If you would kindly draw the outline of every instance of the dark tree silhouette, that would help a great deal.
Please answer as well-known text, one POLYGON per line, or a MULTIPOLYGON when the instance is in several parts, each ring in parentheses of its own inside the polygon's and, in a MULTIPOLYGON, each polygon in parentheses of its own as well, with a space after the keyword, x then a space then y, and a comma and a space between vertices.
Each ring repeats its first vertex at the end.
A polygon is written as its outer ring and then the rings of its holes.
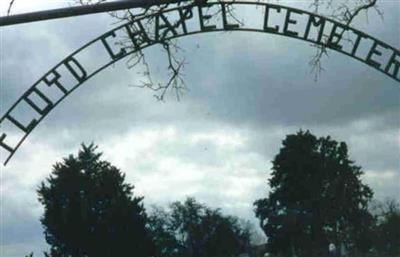
POLYGON ((376 217, 376 223, 375 232, 373 240, 374 251, 376 254, 376 256, 385 257, 395 257, 400 256, 400 207, 399 203, 394 200, 388 200, 383 203, 380 203, 378 207, 379 211, 376 217))
POLYGON ((347 145, 343 142, 339 143, 329 137, 317 138, 309 132, 300 131, 296 134, 288 135, 283 142, 283 146, 273 160, 272 174, 269 180, 270 191, 268 197, 255 202, 255 212, 260 221, 261 226, 268 238, 268 248, 273 253, 279 253, 284 256, 313 257, 319 257, 328 255, 328 245, 333 242, 337 247, 345 246, 348 252, 352 252, 356 248, 360 248, 367 242, 361 236, 364 228, 371 220, 371 216, 368 211, 368 204, 373 194, 372 190, 360 181, 360 177, 363 173, 360 167, 356 165, 349 159, 347 145))
POLYGON ((244 225, 235 217, 222 215, 219 209, 212 209, 197 202, 192 198, 188 198, 184 203, 176 202, 170 205, 168 211, 159 208, 154 211, 150 218, 150 227, 153 233, 158 250, 157 257, 223 257, 236 256, 248 250, 250 246, 250 233, 249 228, 244 225))
POLYGON ((134 187, 124 182, 125 176, 120 170, 109 163, 100 159, 101 153, 96 152, 97 147, 92 144, 88 146, 83 144, 77 156, 72 155, 55 164, 51 175, 43 182, 38 190, 39 200, 44 206, 44 214, 41 221, 45 231, 46 242, 51 246, 50 256, 65 257, 79 257, 83 256, 94 257, 115 257, 134 256, 143 257, 152 256, 152 241, 146 227, 147 217, 142 203, 143 197, 134 197, 132 191, 134 187))

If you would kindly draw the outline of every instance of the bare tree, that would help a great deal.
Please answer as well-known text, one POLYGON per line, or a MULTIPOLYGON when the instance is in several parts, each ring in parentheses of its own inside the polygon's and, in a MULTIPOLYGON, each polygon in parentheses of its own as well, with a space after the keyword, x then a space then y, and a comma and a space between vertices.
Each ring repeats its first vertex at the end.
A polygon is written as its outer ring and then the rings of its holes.
MULTIPOLYGON (((186 89, 186 85, 183 72, 186 63, 184 56, 180 55, 184 50, 179 46, 177 39, 164 39, 160 44, 167 60, 167 65, 168 77, 166 81, 156 81, 152 75, 151 66, 147 60, 143 50, 135 51, 129 58, 126 63, 127 67, 131 69, 141 65, 142 70, 137 72, 142 78, 139 84, 131 85, 132 87, 146 88, 155 92, 154 96, 157 100, 164 101, 167 91, 173 91, 178 101, 181 97, 186 89)), ((138 10, 128 10, 120 12, 110 12, 109 15, 115 18, 115 23, 119 23, 128 21, 132 21, 142 16, 148 16, 150 17, 144 25, 147 34, 151 34, 151 28, 154 27, 155 19, 156 15, 176 4, 164 4, 166 5, 155 6, 138 10)), ((134 47, 128 35, 126 35, 119 43, 126 49, 130 49, 134 47)), ((75 0, 76 4, 81 5, 102 3, 109 0, 75 0)), ((197 0, 182 0, 182 2, 178 2, 178 6, 182 4, 192 4, 197 0)), ((140 30, 136 26, 135 29, 140 30)))

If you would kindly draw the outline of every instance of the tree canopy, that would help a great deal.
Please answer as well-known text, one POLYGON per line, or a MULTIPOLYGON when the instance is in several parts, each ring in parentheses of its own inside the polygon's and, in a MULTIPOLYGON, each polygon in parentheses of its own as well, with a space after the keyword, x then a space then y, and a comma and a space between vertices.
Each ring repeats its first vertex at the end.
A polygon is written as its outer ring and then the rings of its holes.
POLYGON ((50 256, 60 256, 79 257, 83 256, 94 257, 112 257, 117 256, 121 257, 134 255, 140 257, 152 256, 154 248, 146 226, 148 219, 142 203, 143 198, 133 196, 133 187, 125 182, 125 175, 117 168, 106 161, 101 160, 101 153, 96 152, 96 147, 92 144, 87 146, 83 144, 77 155, 71 155, 54 165, 52 173, 41 185, 38 190, 39 200, 44 206, 44 213, 41 222, 45 230, 45 237, 47 242, 51 247, 50 256))
MULTIPOLYGON (((220 209, 213 209, 191 198, 181 202, 174 202, 166 208, 154 207, 150 215, 146 214, 142 197, 133 196, 133 186, 125 182, 125 175, 117 168, 101 158, 96 146, 83 144, 77 155, 70 155, 54 165, 51 175, 38 188, 39 201, 44 205, 44 214, 41 221, 45 231, 45 238, 50 247, 50 253, 44 253, 49 257, 126 257, 130 256, 145 257, 223 257, 238 256, 243 253, 256 254, 264 254, 264 245, 256 246, 251 244, 254 233, 250 225, 235 217, 223 214, 220 209)), ((300 131, 295 134, 287 135, 279 152, 274 158, 271 176, 268 182, 269 190, 268 196, 255 202, 255 213, 267 238, 267 250, 275 256, 284 257, 366 256, 371 257, 397 257, 400 253, 400 205, 394 200, 375 205, 375 209, 371 208, 372 190, 361 181, 362 169, 349 159, 347 145, 343 142, 337 142, 328 136, 318 138, 309 132, 300 131), (331 245, 336 245, 336 252, 328 252, 331 245), (342 255, 344 248, 348 255, 342 255)))
POLYGON ((255 201, 255 212, 260 221, 261 226, 268 238, 268 248, 273 253, 279 253, 285 256, 313 257, 326 256, 328 252, 328 246, 332 243, 338 246, 345 246, 348 251, 356 247, 360 248, 367 243, 361 236, 363 230, 372 219, 368 211, 368 204, 373 195, 372 190, 366 185, 362 183, 360 177, 363 173, 360 167, 356 165, 349 159, 347 145, 343 142, 338 142, 328 137, 318 138, 309 132, 300 131, 296 134, 288 135, 283 141, 283 146, 273 160, 272 174, 269 183, 270 190, 268 197, 255 201))
POLYGON ((381 256, 385 256, 392 257, 400 256, 400 207, 399 203, 392 199, 389 199, 384 202, 378 204, 378 213, 375 214, 376 220, 372 235, 375 240, 372 241, 373 251, 381 256))
POLYGON ((249 250, 250 244, 250 232, 248 227, 233 216, 227 216, 222 214, 219 209, 212 209, 204 205, 199 203, 193 198, 188 198, 183 202, 175 202, 170 205, 167 211, 159 208, 154 210, 150 218, 150 225, 158 250, 158 257, 225 257, 236 256, 249 250))

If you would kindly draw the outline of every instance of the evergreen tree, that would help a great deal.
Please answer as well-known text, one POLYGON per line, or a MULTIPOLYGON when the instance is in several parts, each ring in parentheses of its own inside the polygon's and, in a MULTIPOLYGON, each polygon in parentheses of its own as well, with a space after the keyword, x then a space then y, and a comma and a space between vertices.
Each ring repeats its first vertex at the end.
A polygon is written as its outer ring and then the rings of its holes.
POLYGON ((88 146, 83 144, 77 156, 72 155, 55 164, 51 175, 43 182, 38 190, 39 200, 44 206, 44 213, 41 222, 45 230, 45 237, 47 242, 51 247, 50 255, 54 257, 81 257, 85 256, 92 257, 122 257, 135 256, 142 257, 153 256, 152 241, 146 227, 147 217, 142 203, 143 197, 134 197, 132 192, 133 187, 125 182, 125 175, 117 168, 106 161, 100 159, 101 153, 96 152, 97 147, 92 144, 88 146))
POLYGON ((360 232, 371 217, 367 209, 370 200, 373 194, 372 190, 361 182, 360 177, 363 173, 360 167, 355 165, 353 161, 349 160, 347 145, 343 142, 339 143, 329 137, 317 138, 308 131, 300 131, 296 134, 287 136, 283 142, 283 146, 273 160, 272 174, 269 180, 270 191, 268 197, 255 201, 255 212, 268 239, 268 248, 273 253, 279 253, 284 256, 313 257, 319 257, 328 255, 328 247, 331 242, 339 248, 343 246, 349 251, 365 243, 360 232))

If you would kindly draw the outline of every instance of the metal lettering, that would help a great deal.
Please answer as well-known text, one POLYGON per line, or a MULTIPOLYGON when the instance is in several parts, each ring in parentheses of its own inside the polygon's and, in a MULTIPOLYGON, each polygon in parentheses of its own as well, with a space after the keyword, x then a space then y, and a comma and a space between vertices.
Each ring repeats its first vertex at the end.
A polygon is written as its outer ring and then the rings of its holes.
POLYGON ((4 148, 6 150, 12 153, 16 150, 5 143, 4 142, 5 137, 6 139, 6 135, 7 134, 3 133, 2 134, 0 137, 0 146, 4 148))
POLYGON ((387 48, 387 47, 381 44, 380 44, 376 41, 375 40, 367 56, 366 61, 367 64, 372 66, 378 69, 380 68, 381 64, 374 60, 372 58, 373 55, 380 56, 382 55, 382 51, 381 53, 377 48, 377 46, 380 46, 385 48, 386 50, 387 48))
POLYGON ((339 50, 343 49, 342 48, 342 45, 339 44, 342 38, 343 33, 346 29, 343 25, 335 23, 334 24, 332 30, 329 37, 327 45, 332 48, 339 50), (343 30, 340 32, 338 32, 338 28, 343 30))
POLYGON ((150 43, 151 41, 143 25, 140 20, 139 20, 134 23, 125 25, 126 30, 127 30, 129 38, 130 38, 133 44, 136 49, 140 49, 144 43, 150 43), (138 29, 134 26, 137 25, 138 27, 138 29))
POLYGON ((216 29, 216 25, 205 25, 212 17, 212 15, 204 15, 202 10, 203 6, 208 7, 212 6, 213 5, 205 4, 207 5, 199 6, 198 5, 198 9, 199 19, 201 31, 211 31, 216 29))
POLYGON ((53 103, 38 89, 35 87, 33 87, 25 94, 24 99, 32 108, 40 114, 43 115, 47 114, 53 107, 53 103), (34 93, 40 97, 45 103, 46 101, 46 105, 43 109, 36 105, 29 97, 33 93, 34 93))
POLYGON ((396 59, 396 57, 400 57, 400 53, 394 50, 392 55, 385 69, 385 72, 390 76, 396 79, 398 78, 400 67, 400 63, 399 59, 396 59), (394 66, 393 72, 391 74, 390 71, 392 69, 392 66, 394 66))
POLYGON ((356 56, 355 55, 358 49, 358 47, 362 38, 366 38, 366 36, 364 34, 355 32, 356 31, 352 31, 357 34, 357 37, 354 43, 353 48, 351 54, 352 56, 356 56))
POLYGON ((116 31, 112 31, 108 33, 107 33, 101 37, 101 40, 108 53, 113 60, 119 59, 123 57, 126 53, 126 51, 124 48, 120 48, 120 50, 118 53, 114 53, 112 49, 108 43, 106 39, 110 37, 114 38, 116 37, 115 32, 116 31))
POLYGON ((191 7, 183 10, 181 9, 179 9, 180 21, 178 21, 182 23, 182 25, 183 33, 186 34, 188 33, 186 24, 186 20, 192 19, 193 17, 193 12, 191 7))
POLYGON ((272 33, 278 33, 279 29, 279 26, 277 25, 273 28, 268 26, 269 13, 269 9, 271 8, 275 9, 279 14, 281 12, 281 8, 278 6, 270 6, 266 5, 265 8, 264 26, 264 31, 272 33))
POLYGON ((179 9, 178 13, 180 18, 173 24, 171 24, 167 18, 167 17, 162 14, 160 15, 162 19, 164 22, 164 24, 160 25, 159 20, 159 16, 156 17, 156 30, 155 32, 157 41, 160 41, 158 37, 160 29, 165 29, 162 35, 161 41, 166 37, 169 32, 172 32, 173 36, 178 36, 179 34, 177 30, 181 25, 182 27, 183 34, 187 34, 187 31, 186 20, 190 19, 193 17, 193 13, 191 8, 186 8, 185 10, 179 9))
POLYGON ((306 27, 304 38, 304 39, 308 40, 309 35, 311 27, 311 26, 316 27, 320 27, 318 32, 317 43, 320 43, 323 35, 323 33, 325 26, 326 21, 324 18, 320 17, 318 17, 318 21, 314 15, 310 14, 309 17, 306 27))
POLYGON ((38 120, 34 119, 27 125, 29 126, 25 126, 22 124, 9 114, 7 114, 6 117, 7 119, 13 123, 13 124, 26 133, 28 133, 36 126, 37 122, 37 121, 38 120))
POLYGON ((295 11, 297 10, 292 10, 288 9, 286 13, 285 23, 284 25, 283 34, 294 37, 298 37, 298 32, 292 31, 288 28, 290 24, 297 24, 297 20, 295 20, 291 19, 291 14, 293 13, 301 15, 303 14, 303 12, 295 11))
POLYGON ((71 56, 66 57, 61 64, 56 65, 29 89, 0 119, 0 127, 7 120, 13 124, 15 130, 21 129, 25 134, 15 146, 11 146, 4 143, 7 135, 0 132, 0 146, 10 153, 6 163, 26 138, 28 134, 46 114, 54 108, 54 103, 36 86, 42 82, 49 86, 57 86, 64 94, 57 102, 63 100, 69 93, 71 89, 64 87, 61 82, 60 67, 65 67, 78 82, 73 88, 80 86, 88 78, 109 66, 128 54, 133 54, 139 50, 151 45, 155 42, 155 37, 160 41, 185 35, 218 30, 235 30, 261 32, 288 36, 310 42, 345 54, 382 72, 400 83, 400 51, 391 46, 349 26, 313 13, 292 8, 255 1, 245 2, 223 2, 219 1, 208 3, 204 0, 196 0, 192 5, 171 7, 171 9, 163 9, 158 12, 135 16, 124 24, 103 34, 97 39, 90 42, 74 52, 73 56, 101 41, 110 58, 98 68, 89 75, 84 66, 71 56), (234 19, 230 17, 229 9, 231 5, 241 7, 245 5, 261 7, 266 11, 264 17, 260 17, 262 24, 246 27, 238 21, 236 25, 234 19), (32 109, 42 116, 36 119, 32 118, 28 125, 21 124, 22 119, 17 119, 11 115, 19 105, 21 101, 25 101, 32 109), (359 45, 364 45, 363 39, 373 40, 373 44, 366 56, 356 56, 357 52, 362 52, 359 45), (353 32, 355 36, 351 35, 354 44, 343 50, 342 36, 347 32, 353 32), (271 8, 274 15, 281 15, 285 14, 284 23, 275 25, 270 19, 271 8), (384 48, 393 51, 387 63, 378 63, 384 48), (199 26, 189 27, 187 21, 193 18, 196 10, 192 8, 198 8, 199 26), (122 32, 124 37, 133 42, 128 48, 121 44, 116 31, 122 32), (300 22, 300 18, 309 19, 304 22, 305 30, 303 35, 296 29, 300 22), (222 17, 217 17, 215 22, 222 18, 223 24, 219 26, 211 22, 213 17, 221 11, 222 17), (149 31, 145 29, 143 24, 150 24, 155 20, 156 25, 149 31), (205 8, 215 7, 220 9, 208 15, 205 8), (326 29, 332 26, 332 30, 326 29), (384 47, 379 50, 379 46, 384 47), (36 94, 35 98, 31 97, 36 94))
POLYGON ((83 67, 75 58, 71 57, 64 61, 64 64, 71 73, 77 80, 77 81, 82 82, 87 78, 87 74, 84 68, 83 67), (71 63, 75 64, 75 68, 76 66, 79 70, 80 74, 79 75, 77 71, 71 64, 71 63))
POLYGON ((226 5, 225 3, 221 3, 221 7, 223 20, 223 25, 224 29, 228 30, 235 29, 239 28, 239 24, 229 24, 227 20, 227 16, 226 5))
POLYGON ((167 18, 162 12, 161 14, 160 14, 156 16, 155 25, 155 40, 158 42, 164 40, 169 32, 172 32, 173 36, 177 36, 178 34, 177 30, 176 32, 176 27, 170 23, 170 22, 167 18), (163 30, 162 33, 161 38, 160 35, 160 31, 163 30), (160 23, 161 19, 164 23, 162 24, 160 23))
POLYGON ((61 77, 61 75, 57 72, 55 68, 48 73, 47 73, 43 79, 43 80, 46 84, 48 86, 56 85, 64 94, 68 94, 68 90, 65 88, 64 87, 59 80, 61 77), (50 73, 52 76, 53 74, 53 78, 49 78, 50 73))

